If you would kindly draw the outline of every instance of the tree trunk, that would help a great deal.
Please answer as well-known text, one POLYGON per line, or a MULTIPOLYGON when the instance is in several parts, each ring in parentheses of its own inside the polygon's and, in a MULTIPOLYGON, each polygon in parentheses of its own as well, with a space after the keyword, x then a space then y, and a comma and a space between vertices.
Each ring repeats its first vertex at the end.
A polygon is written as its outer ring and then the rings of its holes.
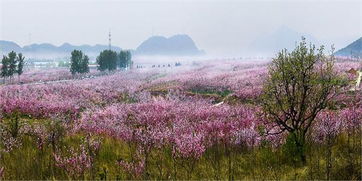
POLYGON ((305 133, 304 135, 303 131, 295 131, 297 132, 292 132, 292 136, 293 135, 296 148, 296 156, 299 157, 299 158, 303 165, 307 164, 306 163, 305 146, 305 133))
POLYGON ((327 140, 327 152, 326 157, 327 155, 326 161, 327 159, 326 168, 326 178, 327 176, 326 180, 330 180, 332 167, 332 148, 334 140, 333 139, 335 138, 330 135, 328 135, 327 140))

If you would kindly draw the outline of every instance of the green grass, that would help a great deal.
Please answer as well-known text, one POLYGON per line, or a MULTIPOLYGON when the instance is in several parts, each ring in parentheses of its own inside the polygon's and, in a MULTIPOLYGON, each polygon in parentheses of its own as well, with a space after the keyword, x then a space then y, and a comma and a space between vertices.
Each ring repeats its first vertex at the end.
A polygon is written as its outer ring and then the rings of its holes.
MULTIPOLYGON (((27 179, 41 180, 54 179, 58 180, 77 179, 109 179, 113 180, 120 179, 248 179, 266 180, 273 179, 301 179, 305 180, 322 179, 326 179, 326 155, 328 147, 320 144, 309 144, 306 149, 307 157, 307 164, 293 161, 291 153, 286 144, 278 148, 273 148, 266 143, 256 148, 234 147, 222 145, 218 145, 208 149, 201 158, 197 159, 176 158, 172 156, 172 148, 168 147, 157 148, 153 148, 150 154, 147 169, 144 174, 136 175, 127 172, 116 163, 117 160, 123 160, 130 161, 134 152, 135 145, 123 142, 119 140, 105 136, 96 136, 103 141, 101 147, 95 158, 93 168, 87 170, 83 175, 75 177, 71 175, 61 168, 55 166, 53 158, 53 154, 54 150, 51 144, 46 145, 41 149, 36 148, 36 139, 30 135, 21 135, 22 145, 8 153, 1 153, 0 165, 5 167, 5 172, 4 179, 11 180, 20 180, 27 179)), ((361 134, 351 135, 342 134, 336 140, 332 148, 332 164, 330 178, 339 180, 340 179, 361 179, 361 134)), ((86 135, 80 133, 72 135, 62 136, 57 143, 58 152, 66 155, 67 148, 79 148, 86 135)), ((52 124, 46 124, 47 120, 30 120, 31 124, 45 124, 49 129, 53 127, 52 124)))
POLYGON ((213 95, 211 94, 217 95, 221 97, 225 97, 232 93, 232 91, 227 89, 221 91, 210 89, 209 90, 205 89, 204 90, 194 89, 196 90, 191 90, 191 92, 195 94, 208 95, 213 95))
POLYGON ((202 96, 204 98, 212 99, 214 103, 218 103, 224 101, 227 96, 233 93, 232 92, 232 91, 227 89, 220 91, 221 90, 209 89, 191 89, 190 91, 186 92, 187 95, 196 96, 202 96))

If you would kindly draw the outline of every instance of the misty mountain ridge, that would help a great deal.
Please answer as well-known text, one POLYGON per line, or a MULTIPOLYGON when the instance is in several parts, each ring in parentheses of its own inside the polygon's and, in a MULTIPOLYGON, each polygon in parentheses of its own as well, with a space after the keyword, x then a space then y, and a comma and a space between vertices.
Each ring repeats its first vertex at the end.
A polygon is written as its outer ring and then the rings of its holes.
POLYGON ((22 49, 22 47, 21 47, 17 44, 11 41, 0 40, 0 53, 2 54, 12 51, 21 51, 22 49))
POLYGON ((175 35, 168 38, 167 38, 163 36, 153 36, 140 44, 137 48, 135 52, 139 55, 156 55, 177 56, 188 56, 203 55, 204 51, 198 49, 193 40, 187 35, 183 34, 178 34, 180 35, 175 35))
MULTIPOLYGON (((131 50, 135 55, 147 56, 151 55, 170 56, 188 56, 203 55, 204 53, 203 51, 198 49, 195 44, 193 40, 187 35, 176 35, 169 38, 166 38, 162 36, 155 36, 151 37, 142 43, 135 51, 131 50)), ((22 47, 11 41, 0 40, 0 54, 6 54, 11 51, 22 52, 26 55, 32 55, 39 56, 43 54, 54 54, 62 56, 67 56, 74 49, 83 51, 86 54, 90 54, 95 55, 100 53, 100 52, 109 48, 107 45, 102 45, 98 44, 93 46, 89 45, 74 45, 67 43, 57 46, 49 43, 33 44, 22 47)), ((119 52, 121 48, 116 46, 112 46, 112 50, 119 52)))
POLYGON ((317 39, 310 35, 305 33, 301 33, 294 30, 286 26, 282 26, 275 31, 267 35, 261 36, 251 43, 249 50, 258 54, 266 55, 271 56, 275 55, 278 52, 285 48, 289 51, 295 50, 294 49, 298 42, 300 42, 302 37, 306 37, 306 42, 310 42, 319 47, 320 43, 317 39))
POLYGON ((335 53, 335 55, 340 56, 356 56, 361 57, 362 55, 362 37, 360 37, 360 38, 343 48, 339 50, 335 53))
MULTIPOLYGON (((109 48, 109 46, 105 45, 100 45, 98 44, 93 46, 89 45, 82 45, 78 46, 69 44, 70 43, 65 43, 60 46, 56 46, 52 44, 49 43, 33 44, 22 47, 13 42, 9 41, 0 40, 0 51, 2 54, 6 54, 8 52, 13 51, 26 53, 33 54, 68 54, 75 49, 83 51, 84 53, 88 53, 92 54, 94 53, 98 53, 109 48)), ((119 51, 121 50, 121 48, 116 46, 112 46, 112 50, 119 51)))

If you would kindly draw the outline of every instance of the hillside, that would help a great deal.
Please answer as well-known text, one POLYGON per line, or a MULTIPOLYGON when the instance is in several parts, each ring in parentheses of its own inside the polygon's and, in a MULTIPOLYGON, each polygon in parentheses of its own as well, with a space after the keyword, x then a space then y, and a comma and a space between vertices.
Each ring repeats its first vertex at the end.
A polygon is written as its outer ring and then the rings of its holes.
POLYGON ((357 40, 353 42, 345 47, 339 50, 335 53, 335 55, 342 56, 357 56, 361 57, 362 55, 362 37, 357 40))
POLYGON ((22 49, 20 46, 15 43, 10 41, 0 40, 0 53, 5 52, 9 52, 15 50, 13 51, 18 51, 22 49))
MULTIPOLYGON (((78 46, 76 45, 72 45, 68 43, 65 43, 60 46, 56 46, 52 44, 48 43, 36 44, 27 45, 23 47, 20 46, 14 42, 8 41, 0 40, 0 54, 5 54, 11 51, 22 52, 26 54, 69 54, 73 49, 82 50, 84 53, 89 54, 97 54, 103 50, 108 49, 108 45, 100 45, 98 44, 93 46, 89 45, 82 45, 78 46)), ((112 46, 112 50, 119 51, 121 50, 121 48, 116 46, 112 46)))
POLYGON ((196 46, 193 40, 187 35, 176 35, 168 38, 161 36, 155 36, 151 37, 139 45, 137 49, 136 50, 136 54, 143 55, 158 55, 179 56, 188 56, 199 55, 203 54, 203 51, 199 50, 196 46))

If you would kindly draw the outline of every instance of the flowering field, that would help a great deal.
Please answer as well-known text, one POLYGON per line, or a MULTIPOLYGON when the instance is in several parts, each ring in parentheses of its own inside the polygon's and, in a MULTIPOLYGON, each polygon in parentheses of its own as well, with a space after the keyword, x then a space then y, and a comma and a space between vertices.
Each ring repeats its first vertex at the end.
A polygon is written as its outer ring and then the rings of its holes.
MULTIPOLYGON (((34 68, 24 72, 21 76, 17 76, 12 78, 11 80, 7 80, 6 83, 9 84, 38 84, 53 81, 65 81, 77 78, 78 79, 83 78, 87 78, 104 74, 104 73, 99 72, 94 69, 91 69, 90 72, 81 76, 73 76, 69 70, 69 68, 52 68, 44 69, 38 68, 34 68)), ((1 81, 0 80, 0 85, 5 82, 3 81, 5 80, 1 81)))
MULTIPOLYGON (((62 82, 51 82, 44 84, 0 85, 0 135, 0 179, 163 179, 326 179, 326 174, 333 179, 361 179, 361 128, 362 119, 361 91, 351 92, 346 90, 336 98, 335 109, 321 112, 307 137, 307 165, 297 165, 290 152, 293 147, 288 141, 286 134, 268 134, 279 132, 279 128, 264 118, 260 105, 263 82, 267 75, 267 62, 253 63, 227 62, 203 64, 186 69, 179 68, 174 71, 146 70, 134 70, 130 72, 122 72, 85 79, 62 82)), ((336 63, 336 68, 341 75, 353 79, 345 71, 351 68, 358 68, 359 64, 355 62, 336 63)), ((56 74, 47 76, 46 80, 72 79, 65 72, 63 77, 56 74)), ((30 79, 30 74, 26 82, 36 82, 39 78, 30 79)))

